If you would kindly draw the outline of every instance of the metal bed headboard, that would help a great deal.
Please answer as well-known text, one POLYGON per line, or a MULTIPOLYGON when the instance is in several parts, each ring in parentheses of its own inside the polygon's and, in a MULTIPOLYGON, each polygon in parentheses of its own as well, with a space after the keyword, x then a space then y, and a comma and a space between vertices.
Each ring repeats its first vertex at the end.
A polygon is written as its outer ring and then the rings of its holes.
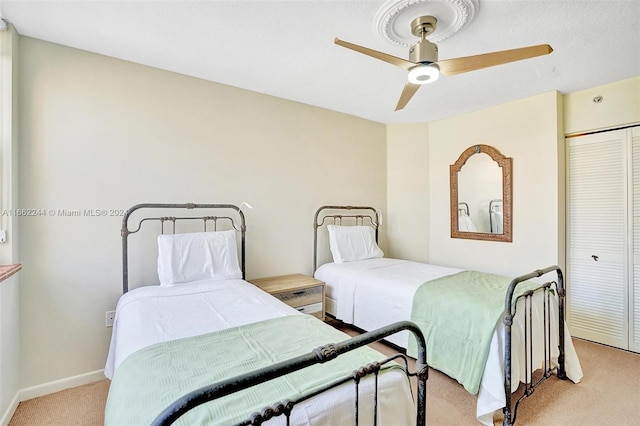
POLYGON ((374 227, 375 234, 375 241, 378 242, 378 229, 380 223, 378 210, 370 206, 337 206, 327 205, 319 208, 314 215, 314 222, 313 226, 314 230, 313 268, 314 274, 318 266, 317 264, 318 258, 318 228, 324 226, 329 219, 334 224, 341 225, 343 219, 355 219, 355 225, 364 225, 366 220, 370 221, 367 225, 374 227), (372 213, 364 214, 321 214, 323 210, 368 211, 372 213))
POLYGON ((463 212, 468 216, 469 216, 470 212, 468 203, 464 202, 459 202, 458 205, 458 213, 459 215, 462 211, 463 212))
POLYGON ((246 228, 244 214, 238 206, 230 204, 197 204, 193 203, 179 204, 151 203, 136 204, 127 210, 123 217, 121 232, 122 240, 122 257, 123 279, 123 294, 128 292, 128 236, 141 230, 143 223, 149 221, 160 222, 160 233, 165 234, 165 222, 171 222, 171 233, 175 233, 177 221, 188 221, 199 220, 203 222, 203 231, 207 232, 207 226, 208 222, 213 222, 213 231, 217 230, 218 221, 223 221, 228 220, 233 228, 237 231, 241 233, 240 264, 243 280, 245 277, 245 236, 246 228), (228 216, 191 216, 177 217, 173 216, 145 217, 139 220, 136 229, 130 230, 128 225, 128 221, 132 213, 141 209, 185 209, 189 210, 200 209, 229 209, 237 212, 235 218, 228 216), (240 221, 238 226, 235 221, 240 221))
POLYGON ((490 231, 494 233, 494 225, 495 227, 493 220, 493 212, 501 212, 502 210, 503 200, 501 199, 491 199, 489 205, 489 211, 490 227, 490 231))

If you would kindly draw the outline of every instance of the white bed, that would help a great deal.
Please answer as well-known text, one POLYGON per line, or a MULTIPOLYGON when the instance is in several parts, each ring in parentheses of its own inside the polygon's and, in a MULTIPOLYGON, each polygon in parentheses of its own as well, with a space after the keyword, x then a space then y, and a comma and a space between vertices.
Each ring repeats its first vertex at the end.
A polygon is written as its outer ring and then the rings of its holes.
POLYGON ((105 368, 105 374, 110 380, 117 368, 126 357, 138 350, 156 343, 188 337, 277 317, 299 314, 298 311, 283 303, 244 280, 233 279, 227 280, 198 281, 191 284, 172 287, 150 286, 139 287, 123 295, 118 301, 108 356, 105 368))
MULTIPOLYGON (((321 266, 315 273, 316 278, 326 283, 327 305, 327 312, 337 319, 365 330, 374 330, 382 325, 399 321, 410 320, 413 296, 419 286, 428 281, 462 271, 458 269, 388 258, 376 258, 366 260, 343 263, 328 263, 321 266)), ((504 325, 501 321, 497 326, 493 335, 489 354, 478 396, 477 419, 484 424, 493 425, 493 412, 505 406, 503 363, 504 343, 504 325)), ((565 329, 566 370, 569 378, 576 383, 582 378, 582 371, 571 339, 567 329, 565 329)), ((514 334, 513 347, 513 360, 523 359, 522 331, 514 334)), ((408 333, 402 332, 386 339, 395 345, 407 349, 408 333)), ((524 370, 518 362, 512 362, 512 376, 524 382, 524 370)), ((522 322, 516 317, 516 330, 522 330, 522 322)), ((539 351, 533 355, 541 361, 543 354, 539 351)), ((518 381, 513 381, 512 392, 517 389, 518 381)), ((557 347, 557 339, 552 342, 553 347, 557 347)), ((557 348, 553 356, 558 357, 557 348)), ((536 309, 536 315, 542 313, 536 309)), ((558 323, 552 319, 552 323, 558 323)))
MULTIPOLYGON (((388 323, 411 320, 415 293, 424 283, 463 272, 462 269, 446 267, 384 257, 376 242, 378 221, 377 212, 371 207, 357 207, 325 206, 317 210, 314 224, 316 231, 314 253, 314 268, 317 262, 318 250, 317 230, 329 218, 342 223, 343 219, 350 217, 357 221, 356 226, 328 224, 330 250, 334 261, 322 265, 313 272, 315 278, 326 283, 326 299, 327 313, 335 318, 364 330, 371 330, 388 323), (362 212, 348 216, 343 212, 321 216, 322 209, 335 210, 370 210, 376 213, 370 218, 371 226, 361 224, 364 220, 362 212)), ((481 423, 492 426, 494 411, 504 408, 507 402, 504 383, 505 325, 499 320, 491 337, 489 353, 479 386, 476 417, 481 423)), ((524 301, 520 300, 517 307, 519 314, 514 319, 512 333, 511 392, 517 389, 520 381, 526 382, 527 371, 524 360, 524 329, 522 314, 524 301)), ((576 383, 580 381, 583 374, 570 336, 565 323, 565 366, 567 377, 576 383)), ((543 323, 542 292, 533 295, 533 329, 531 333, 535 342, 542 341, 543 323)), ((558 354, 558 336, 557 299, 551 296, 550 322, 552 326, 551 339, 551 358, 557 360, 558 354)), ((542 369, 545 357, 544 348, 534 345, 532 365, 542 369)), ((408 348, 408 333, 400 333, 389 337, 388 341, 402 348, 408 348)))
MULTIPOLYGON (((104 373, 112 381, 105 417, 105 424, 120 425, 123 411, 136 411, 123 406, 133 399, 138 399, 138 394, 123 399, 123 383, 140 380, 125 371, 135 357, 146 350, 161 346, 165 342, 173 343, 209 335, 213 332, 230 331, 242 326, 262 324, 278 318, 304 320, 310 329, 320 329, 319 335, 330 334, 339 341, 322 342, 322 345, 349 339, 348 335, 341 333, 319 320, 303 314, 246 281, 235 277, 243 275, 238 266, 233 231, 184 234, 159 237, 159 274, 161 285, 143 286, 126 292, 119 299, 114 320, 111 342, 104 373), (212 256, 216 258, 202 266, 199 256, 212 256), (205 276, 210 278, 189 280, 205 276)), ((354 384, 346 383, 301 402, 292 412, 291 424, 325 425, 354 422, 354 384)), ((391 368, 378 376, 378 421, 384 425, 416 425, 416 407, 409 382, 403 369, 391 368)), ((375 392, 375 381, 370 377, 365 377, 359 385, 360 405, 359 417, 362 422, 373 422, 373 396, 375 392)), ((271 420, 269 424, 284 424, 286 417, 280 416, 271 420)), ((284 348, 283 353, 299 352, 301 348, 284 348)), ((128 280, 125 272, 124 289, 128 290, 128 280)), ((281 335, 287 336, 286 330, 275 330, 281 335)), ((149 399, 149 395, 140 395, 140 400, 149 399)), ((189 424, 183 422, 191 412, 177 424, 189 424)))
MULTIPOLYGON (((129 355, 147 346, 157 343, 196 335, 288 315, 304 315, 244 280, 222 280, 218 281, 205 281, 174 287, 147 286, 138 288, 123 295, 118 303, 105 374, 108 378, 112 378, 118 367, 129 355)), ((293 411, 292 424, 341 424, 347 419, 353 422, 353 384, 347 384, 317 396, 303 403, 293 411)), ((398 368, 379 375, 379 421, 384 425, 415 425, 415 407, 406 377, 398 368)), ((361 401, 372 401, 373 389, 373 380, 363 380, 360 389, 361 401)), ((364 422, 371 421, 371 410, 361 407, 360 420, 364 422)), ((284 418, 273 419, 278 423, 282 423, 284 418)))

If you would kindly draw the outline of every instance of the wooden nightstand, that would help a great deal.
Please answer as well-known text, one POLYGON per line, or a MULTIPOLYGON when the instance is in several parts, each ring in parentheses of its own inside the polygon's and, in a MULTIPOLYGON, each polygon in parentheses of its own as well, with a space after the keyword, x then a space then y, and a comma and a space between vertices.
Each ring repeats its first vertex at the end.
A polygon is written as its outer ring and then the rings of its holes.
POLYGON ((301 274, 286 275, 252 280, 250 282, 287 304, 295 308, 300 312, 318 317, 319 319, 324 320, 325 283, 308 276, 301 274))

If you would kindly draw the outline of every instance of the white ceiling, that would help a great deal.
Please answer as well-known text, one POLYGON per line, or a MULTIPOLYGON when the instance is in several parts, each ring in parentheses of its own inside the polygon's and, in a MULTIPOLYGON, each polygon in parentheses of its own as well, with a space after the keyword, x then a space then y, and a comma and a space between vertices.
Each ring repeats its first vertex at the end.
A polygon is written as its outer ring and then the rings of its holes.
POLYGON ((384 123, 423 122, 435 120, 554 90, 568 93, 640 75, 640 0, 499 0, 480 0, 474 19, 457 33, 438 44, 440 59, 444 59, 547 43, 555 50, 549 55, 441 79, 420 89, 404 110, 393 112, 406 79, 406 71, 335 45, 335 37, 408 59, 408 51, 381 38, 374 27, 375 14, 387 1, 369 0, 222 1, 214 0, 186 1, 0 0, 0 15, 13 24, 21 35, 39 39, 349 114, 384 123))

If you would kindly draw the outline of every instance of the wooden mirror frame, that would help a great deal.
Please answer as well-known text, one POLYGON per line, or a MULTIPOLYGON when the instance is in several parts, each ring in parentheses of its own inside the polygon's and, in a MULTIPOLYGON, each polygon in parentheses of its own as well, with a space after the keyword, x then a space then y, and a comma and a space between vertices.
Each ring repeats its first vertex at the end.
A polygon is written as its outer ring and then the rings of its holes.
POLYGON ((478 240, 508 242, 512 242, 512 158, 503 156, 498 150, 488 145, 479 144, 469 147, 464 151, 453 165, 450 165, 450 194, 451 238, 469 239, 478 240), (498 165, 502 170, 503 228, 503 234, 459 231, 458 216, 458 173, 469 158, 473 155, 480 153, 484 153, 490 156, 498 165))

